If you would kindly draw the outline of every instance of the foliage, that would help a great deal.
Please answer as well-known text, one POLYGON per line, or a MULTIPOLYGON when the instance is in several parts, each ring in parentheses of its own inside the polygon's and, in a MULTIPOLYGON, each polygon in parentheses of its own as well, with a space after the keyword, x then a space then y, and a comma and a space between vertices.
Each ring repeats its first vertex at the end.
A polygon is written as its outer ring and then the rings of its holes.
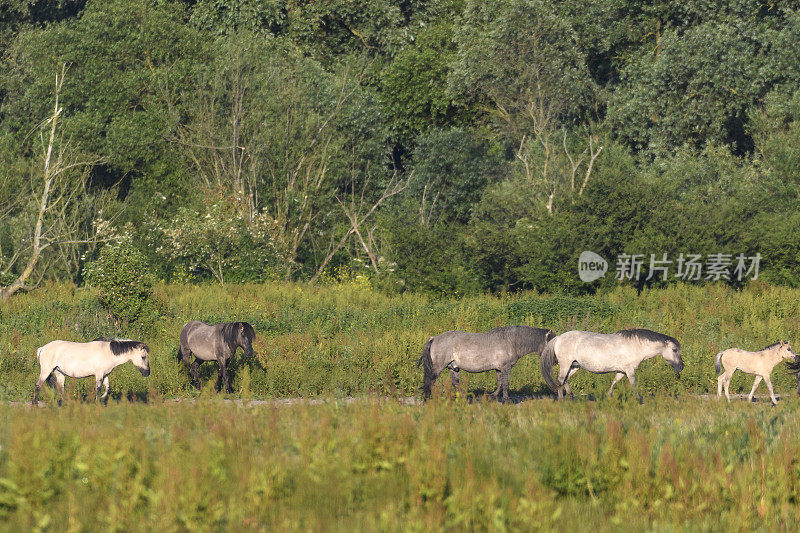
POLYGON ((543 298, 517 299, 506 306, 510 320, 521 321, 529 317, 533 317, 544 323, 553 323, 561 320, 591 317, 603 319, 613 316, 616 307, 601 299, 557 296, 550 298, 543 298))
MULTIPOLYGON (((585 248, 611 258, 620 253, 761 253, 767 281, 800 286, 795 207, 799 194, 797 86, 800 76, 796 47, 800 33, 800 3, 718 2, 602 0, 595 2, 433 0, 393 3, 385 0, 333 1, 99 0, 90 2, 7 0, 0 8, 0 250, 4 283, 33 203, 9 211, 1 199, 23 197, 42 152, 35 137, 52 100, 52 74, 65 62, 63 142, 96 163, 86 177, 86 198, 65 212, 87 232, 101 207, 112 231, 128 233, 159 274, 172 279, 220 280, 317 279, 323 271, 368 261, 375 287, 446 293, 530 289, 579 295, 616 284, 610 278, 586 286, 567 268, 585 248), (192 216, 204 217, 212 206, 237 206, 243 226, 219 212, 210 217, 236 230, 192 232, 192 216), (165 245, 178 231, 193 243, 176 254, 165 245), (408 183, 402 194, 383 199, 388 187, 408 183)), ((82 256, 93 248, 65 243, 46 262, 45 277, 81 283, 82 256)))
MULTIPOLYGON (((343 275, 320 286, 281 282, 219 285, 157 284, 153 294, 160 316, 146 332, 132 325, 115 324, 92 291, 54 284, 16 297, 0 308, 0 367, 5 370, 0 400, 28 401, 32 392, 36 348, 56 338, 83 342, 102 336, 126 336, 143 340, 151 347, 151 375, 145 379, 130 365, 115 370, 111 377, 112 398, 194 397, 185 372, 177 360, 178 335, 185 322, 199 319, 210 323, 243 320, 255 325, 255 359, 243 360, 240 352, 233 360, 231 370, 235 395, 241 395, 245 380, 251 398, 345 396, 373 392, 414 396, 421 384, 421 371, 415 364, 428 337, 450 330, 481 331, 504 325, 521 324, 550 328, 559 333, 573 329, 609 332, 640 326, 672 335, 681 342, 685 368, 679 381, 660 357, 643 363, 637 371, 638 389, 643 395, 673 393, 716 394, 716 380, 712 355, 730 346, 754 351, 782 339, 798 342, 799 289, 771 286, 759 280, 737 291, 720 284, 699 287, 683 284, 637 291, 624 286, 579 298, 526 292, 496 296, 478 294, 430 297, 408 291, 388 297, 366 278, 343 275)), ((522 357, 511 374, 512 393, 527 395, 548 392, 540 375, 538 355, 522 357)), ((570 381, 577 394, 603 396, 613 376, 578 371, 570 381)), ((464 391, 478 395, 494 390, 497 377, 492 373, 462 375, 464 391)), ((776 392, 787 395, 796 388, 796 377, 779 364, 772 377, 776 392)), ((94 398, 91 380, 69 380, 71 396, 94 398)), ((733 393, 749 392, 753 378, 737 372, 730 387, 733 393)), ((217 376, 215 364, 201 365, 201 381, 212 384, 217 376)), ((437 390, 447 389, 449 380, 437 380, 437 390)), ((623 383, 618 393, 627 399, 628 389, 623 383)))
POLYGON ((286 267, 282 262, 276 242, 279 237, 277 223, 265 212, 257 213, 250 219, 247 207, 213 191, 208 191, 202 204, 195 209, 188 207, 179 208, 176 216, 163 230, 163 237, 156 244, 155 253, 159 256, 166 256, 167 260, 187 265, 190 272, 199 274, 210 273, 220 283, 231 280, 265 279, 285 271, 286 267))
POLYGON ((532 528, 581 530, 589 523, 597 530, 666 528, 691 530, 796 528, 798 430, 797 400, 784 401, 776 409, 767 405, 723 404, 705 399, 659 397, 637 404, 610 402, 580 406, 573 402, 534 401, 508 406, 450 400, 410 406, 390 401, 327 402, 314 405, 239 406, 220 402, 128 404, 111 406, 68 406, 57 411, 3 406, 4 431, 0 434, 0 515, 9 528, 25 530, 65 521, 85 529, 121 528, 126 530, 219 529, 251 530, 306 529, 333 531, 420 529, 526 530, 532 528))
POLYGON ((623 75, 623 86, 612 98, 609 111, 621 136, 636 147, 664 151, 688 142, 701 146, 708 141, 723 142, 742 152, 752 150, 752 142, 745 130, 747 111, 773 87, 796 86, 800 64, 795 54, 789 53, 784 44, 800 31, 798 15, 791 14, 786 17, 783 28, 778 31, 750 25, 743 21, 702 24, 683 31, 666 32, 659 43, 655 54, 645 49, 637 59, 630 63, 623 75))
POLYGON ((85 266, 83 274, 87 284, 96 289, 101 303, 116 320, 128 327, 136 329, 146 329, 152 326, 157 314, 153 290, 154 278, 142 253, 132 246, 128 240, 123 239, 119 242, 105 245, 96 259, 85 266))

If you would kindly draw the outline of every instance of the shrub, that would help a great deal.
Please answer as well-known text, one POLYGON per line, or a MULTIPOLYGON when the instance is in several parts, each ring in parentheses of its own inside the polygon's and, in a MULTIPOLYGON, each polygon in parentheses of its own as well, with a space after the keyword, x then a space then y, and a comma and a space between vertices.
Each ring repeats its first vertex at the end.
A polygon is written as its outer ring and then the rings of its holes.
POLYGON ((552 323, 570 318, 577 317, 593 316, 599 318, 607 318, 613 316, 615 309, 612 305, 604 301, 586 297, 557 296, 549 298, 521 299, 512 302, 507 305, 507 311, 510 319, 520 321, 529 316, 540 317, 545 323, 552 323))
POLYGON ((142 253, 131 245, 127 240, 105 246, 96 260, 88 264, 83 271, 86 284, 97 289, 99 300, 118 324, 122 323, 147 329, 151 326, 157 315, 153 290, 154 278, 142 253))

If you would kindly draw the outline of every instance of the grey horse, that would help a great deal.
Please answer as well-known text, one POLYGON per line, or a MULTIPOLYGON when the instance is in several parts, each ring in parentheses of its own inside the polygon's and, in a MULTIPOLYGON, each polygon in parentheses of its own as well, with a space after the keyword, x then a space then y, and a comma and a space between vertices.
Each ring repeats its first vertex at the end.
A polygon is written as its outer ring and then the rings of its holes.
POLYGON ((445 368, 449 369, 454 387, 458 388, 460 384, 459 371, 463 370, 472 373, 494 370, 498 372, 498 384, 493 396, 507 402, 511 369, 521 357, 532 352, 541 353, 548 341, 556 336, 552 330, 521 326, 499 327, 483 333, 471 333, 459 331, 450 331, 430 338, 426 343, 417 364, 424 369, 423 394, 425 400, 431 396, 431 386, 445 368))
POLYGON ((180 335, 180 345, 178 357, 183 361, 186 366, 193 384, 196 388, 200 388, 199 377, 199 364, 205 361, 215 361, 219 363, 218 377, 215 390, 220 391, 223 385, 227 392, 231 392, 227 366, 228 362, 234 355, 238 347, 243 348, 245 358, 251 357, 253 353, 252 343, 255 337, 255 332, 253 326, 245 322, 234 322, 212 325, 199 321, 191 321, 184 326, 180 335))
POLYGON ((581 331, 569 331, 550 341, 543 351, 541 359, 541 369, 543 377, 550 388, 562 398, 565 391, 572 396, 572 392, 567 382, 570 376, 580 367, 594 373, 617 372, 607 395, 610 396, 615 384, 624 377, 627 377, 631 385, 636 389, 635 371, 641 361, 660 355, 670 364, 679 376, 684 367, 682 360, 680 343, 673 337, 645 329, 628 329, 609 334, 581 331), (551 369, 557 362, 560 367, 557 383, 553 378, 551 369))
POLYGON ((789 361, 786 365, 790 372, 796 374, 797 382, 797 392, 800 396, 800 355, 796 356, 794 361, 789 361))

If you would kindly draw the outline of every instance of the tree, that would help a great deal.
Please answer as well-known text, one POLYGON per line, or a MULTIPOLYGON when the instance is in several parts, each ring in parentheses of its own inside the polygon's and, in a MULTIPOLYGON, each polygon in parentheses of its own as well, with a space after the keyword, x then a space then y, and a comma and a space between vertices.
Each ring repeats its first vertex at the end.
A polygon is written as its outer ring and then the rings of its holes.
POLYGON ((25 225, 16 246, 7 256, 0 247, 0 273, 6 276, 13 272, 17 273, 16 278, 5 286, 0 285, 0 298, 4 301, 19 290, 29 288, 29 281, 34 276, 43 254, 52 247, 67 246, 97 242, 101 237, 98 226, 87 232, 81 225, 81 221, 74 217, 81 195, 85 193, 88 169, 100 162, 99 158, 82 159, 63 138, 59 128, 63 110, 60 99, 67 67, 63 64, 60 73, 56 74, 53 112, 42 124, 39 136, 40 146, 40 167, 37 172, 24 181, 23 188, 0 204, 0 214, 9 224, 13 215, 16 221, 25 225), (29 198, 36 198, 30 211, 29 198))
POLYGON ((630 146, 657 154, 674 152, 688 141, 699 148, 709 142, 727 144, 739 154, 752 151, 753 141, 746 128, 748 111, 767 94, 778 88, 795 87, 800 80, 800 59, 794 51, 794 44, 800 36, 800 17, 795 13, 786 13, 780 31, 756 20, 749 24, 742 19, 720 22, 714 21, 684 29, 665 32, 660 42, 658 55, 644 48, 624 69, 622 86, 615 91, 609 103, 609 117, 613 127, 630 146))
MULTIPOLYGON (((572 190, 575 190, 574 175, 582 160, 573 158, 567 143, 565 130, 580 125, 587 126, 587 136, 592 146, 598 141, 592 128, 588 127, 593 116, 597 117, 598 93, 586 64, 586 59, 577 43, 577 35, 568 22, 558 16, 545 2, 517 0, 513 2, 468 2, 464 17, 464 25, 457 35, 458 59, 450 78, 450 88, 453 93, 479 102, 488 110, 487 117, 500 135, 514 147, 521 172, 551 214, 556 196, 569 190, 568 172, 573 176, 572 190)), ((602 148, 591 146, 588 171, 602 148)))

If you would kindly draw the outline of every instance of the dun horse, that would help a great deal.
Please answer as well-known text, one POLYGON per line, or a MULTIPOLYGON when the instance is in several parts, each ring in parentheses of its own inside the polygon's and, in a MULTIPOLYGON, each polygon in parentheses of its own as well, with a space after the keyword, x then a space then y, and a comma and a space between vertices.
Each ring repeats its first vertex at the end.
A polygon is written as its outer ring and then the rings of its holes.
POLYGON ((555 337, 553 330, 521 326, 509 326, 496 328, 484 333, 470 333, 458 331, 450 331, 430 338, 425 345, 417 366, 422 365, 424 370, 423 393, 425 399, 431 397, 431 386, 445 368, 449 369, 454 387, 458 388, 460 384, 459 371, 463 370, 472 373, 494 370, 498 372, 498 387, 492 395, 496 398, 500 396, 502 401, 508 401, 510 374, 511 369, 521 357, 532 352, 540 353, 549 340, 555 337))
MULTIPOLYGON (((733 348, 717 353, 715 360, 715 368, 718 375, 718 396, 722 396, 723 386, 726 397, 730 402, 729 387, 731 378, 737 369, 756 376, 752 389, 748 397, 748 401, 752 401, 755 391, 762 379, 765 381, 773 404, 777 404, 770 377, 773 368, 784 359, 792 359, 796 363, 797 354, 793 350, 788 342, 781 341, 756 352, 745 351, 737 348, 733 348), (721 372, 724 366, 725 372, 721 372)), ((790 370, 797 366, 790 363, 790 370)))
POLYGON ((205 361, 215 361, 219 363, 218 377, 215 390, 220 391, 224 383, 225 391, 231 392, 227 365, 239 346, 244 350, 244 356, 248 358, 253 355, 252 343, 255 337, 255 330, 249 323, 241 322, 222 323, 214 325, 210 325, 200 321, 193 321, 186 324, 181 331, 180 338, 179 358, 183 360, 188 370, 193 384, 196 388, 200 388, 199 375, 199 364, 205 361))
POLYGON ((682 361, 680 344, 675 338, 645 329, 629 329, 610 334, 605 334, 583 331, 570 331, 560 335, 548 343, 542 354, 541 367, 542 374, 549 387, 562 399, 564 392, 573 395, 567 380, 580 367, 594 373, 602 373, 617 372, 607 395, 611 395, 614 385, 625 376, 636 390, 635 370, 642 361, 661 355, 679 376, 684 366, 682 361), (552 368, 557 362, 560 368, 557 381, 552 378, 552 368))
POLYGON ((146 377, 150 375, 149 362, 149 347, 142 342, 125 339, 100 338, 87 343, 83 343, 55 340, 37 349, 37 359, 40 366, 40 373, 34 389, 33 404, 37 404, 40 388, 45 381, 52 386, 57 386, 63 400, 65 397, 64 385, 66 377, 76 378, 95 377, 96 397, 100 397, 101 385, 105 388, 101 398, 106 401, 109 391, 109 375, 114 368, 129 361, 146 377))

